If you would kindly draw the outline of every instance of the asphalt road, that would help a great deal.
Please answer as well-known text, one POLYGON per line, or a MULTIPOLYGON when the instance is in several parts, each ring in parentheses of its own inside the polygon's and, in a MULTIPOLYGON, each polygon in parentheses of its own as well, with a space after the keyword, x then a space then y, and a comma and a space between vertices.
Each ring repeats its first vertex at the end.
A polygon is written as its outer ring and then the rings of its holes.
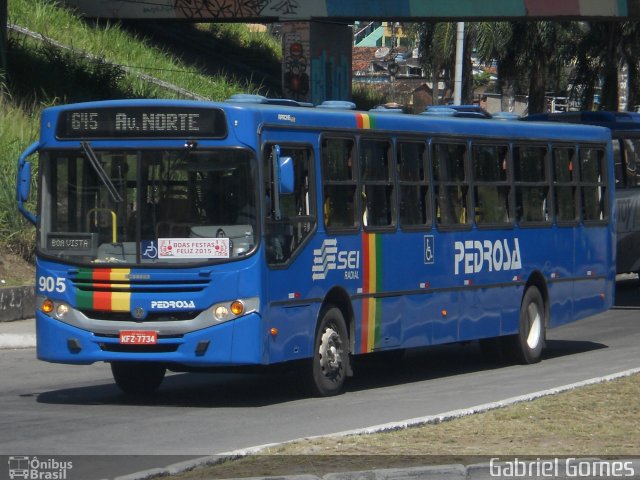
POLYGON ((303 437, 327 434, 466 408, 640 367, 640 289, 637 280, 618 284, 616 307, 611 311, 549 332, 547 347, 542 363, 530 366, 507 366, 484 361, 476 345, 438 347, 408 353, 400 364, 377 361, 360 364, 344 395, 325 399, 307 398, 299 389, 296 377, 290 374, 239 375, 223 374, 170 374, 152 400, 135 400, 122 395, 113 383, 108 365, 72 366, 45 363, 36 360, 34 349, 0 350, 0 455, 128 455, 117 462, 109 457, 96 457, 94 467, 101 475, 83 475, 87 479, 108 477, 166 465, 190 458, 303 437))

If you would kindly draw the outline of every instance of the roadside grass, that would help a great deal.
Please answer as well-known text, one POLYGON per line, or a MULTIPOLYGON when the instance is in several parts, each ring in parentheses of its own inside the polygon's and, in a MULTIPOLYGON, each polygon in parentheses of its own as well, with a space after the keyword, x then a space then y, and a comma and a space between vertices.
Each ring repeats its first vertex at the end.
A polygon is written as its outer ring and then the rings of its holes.
MULTIPOLYGON (((16 188, 17 160, 23 149, 36 139, 38 122, 31 112, 35 111, 32 105, 19 105, 15 103, 8 97, 0 95, 0 149, 0 167, 3 173, 0 177, 0 245, 12 253, 27 260, 33 260, 34 230, 17 211, 15 194, 16 188)), ((18 283, 22 283, 23 279, 17 278, 18 283)), ((34 182, 32 189, 36 188, 34 182)), ((34 205, 29 205, 32 210, 34 205)))
POLYGON ((282 49, 281 40, 267 31, 257 31, 247 27, 245 24, 231 23, 204 23, 202 24, 197 24, 197 28, 209 33, 218 41, 230 46, 239 54, 243 61, 255 62, 276 65, 278 75, 281 71, 282 49))
MULTIPOLYGON (((80 51, 89 52, 109 65, 113 63, 123 65, 135 72, 148 74, 212 100, 221 100, 241 91, 255 91, 258 86, 234 81, 224 75, 205 75, 198 66, 185 63, 176 55, 115 22, 94 22, 84 21, 71 10, 60 6, 57 2, 49 2, 42 0, 10 0, 8 15, 10 24, 17 24, 80 51)), ((170 90, 161 90, 156 93, 149 92, 148 82, 134 75, 125 75, 123 80, 133 96, 161 96, 171 98, 180 97, 170 90)))
MULTIPOLYGON (((115 22, 93 22, 84 20, 56 0, 8 0, 8 24, 23 27, 45 37, 44 42, 9 29, 7 55, 7 78, 0 78, 0 167, 3 172, 0 183, 0 248, 32 262, 34 249, 34 229, 17 210, 15 198, 17 160, 22 151, 38 137, 39 119, 43 108, 57 104, 118 98, 185 98, 180 92, 151 83, 141 75, 148 75, 210 100, 222 100, 236 93, 265 93, 261 84, 253 81, 250 75, 232 75, 225 70, 213 71, 206 63, 187 57, 184 45, 172 49, 171 44, 151 37, 144 29, 115 22), (52 41, 69 46, 71 50, 57 48, 52 41)), ((198 43, 217 42, 216 52, 219 58, 233 58, 237 53, 257 48, 256 61, 264 68, 279 67, 280 45, 266 33, 250 33, 245 25, 225 25, 207 28, 199 34, 198 43)), ((32 199, 36 198, 36 183, 32 187, 32 199)), ((37 160, 31 163, 37 170, 37 160)), ((189 30, 201 30, 190 26, 189 30)))
POLYGON ((607 382, 578 388, 574 390, 444 422, 373 434, 339 437, 326 437, 302 440, 267 449, 258 454, 199 468, 169 477, 176 480, 186 480, 288 475, 310 473, 317 475, 343 471, 352 471, 459 463, 468 464, 487 462, 493 457, 578 457, 617 458, 627 456, 640 457, 640 375, 636 374, 607 382))

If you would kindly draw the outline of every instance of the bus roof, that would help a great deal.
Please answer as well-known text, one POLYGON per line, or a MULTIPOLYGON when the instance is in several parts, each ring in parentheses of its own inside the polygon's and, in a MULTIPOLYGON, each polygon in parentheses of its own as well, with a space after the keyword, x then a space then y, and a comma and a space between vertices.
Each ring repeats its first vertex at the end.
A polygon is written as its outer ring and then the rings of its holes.
POLYGON ((557 122, 600 126, 608 128, 612 130, 640 130, 640 113, 630 112, 600 111, 573 111, 569 112, 549 113, 534 114, 520 119, 524 121, 536 121, 557 122))
POLYGON ((409 135, 418 134, 487 137, 485 138, 505 137, 522 140, 533 139, 595 141, 607 141, 611 136, 610 131, 604 128, 571 124, 551 125, 547 122, 529 122, 507 121, 490 118, 465 118, 460 116, 426 115, 417 115, 391 112, 361 111, 352 110, 344 101, 345 108, 340 108, 339 104, 334 104, 332 108, 318 108, 288 100, 251 102, 246 96, 241 101, 209 102, 186 100, 134 99, 120 100, 110 100, 63 105, 46 108, 43 113, 43 127, 46 122, 56 123, 61 112, 77 110, 84 112, 108 108, 135 108, 155 107, 180 108, 202 108, 221 109, 226 111, 228 117, 250 115, 257 125, 325 130, 356 130, 386 131, 401 135, 405 133, 409 135))

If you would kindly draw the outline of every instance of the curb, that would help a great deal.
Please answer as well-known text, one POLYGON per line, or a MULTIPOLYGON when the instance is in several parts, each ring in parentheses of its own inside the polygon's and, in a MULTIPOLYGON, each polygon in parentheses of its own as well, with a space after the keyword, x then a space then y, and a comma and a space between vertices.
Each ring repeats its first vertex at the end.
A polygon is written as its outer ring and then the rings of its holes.
MULTIPOLYGON (((582 381, 499 401, 434 415, 320 436, 300 438, 285 442, 262 445, 211 456, 206 456, 160 468, 138 472, 116 478, 115 480, 144 480, 154 477, 180 474, 199 467, 210 466, 229 460, 233 460, 252 454, 257 454, 266 448, 308 439, 368 434, 405 428, 416 425, 440 423, 471 415, 568 391, 581 387, 606 382, 640 373, 640 367, 604 376, 593 378, 582 381)), ((496 475, 491 463, 480 463, 466 466, 459 464, 410 468, 334 473, 321 476, 306 474, 278 476, 248 477, 242 480, 419 480, 423 479, 462 480, 482 480, 496 478, 508 478, 523 477, 519 475, 496 475)), ((640 459, 612 460, 602 460, 595 458, 582 459, 575 458, 570 461, 592 465, 606 465, 615 462, 621 463, 625 473, 624 478, 640 479, 640 459)), ((552 476, 543 474, 525 477, 533 479, 552 478, 562 479, 577 478, 563 462, 564 468, 558 468, 558 475, 552 476)), ((536 469, 536 463, 545 463, 544 459, 537 458, 536 460, 526 459, 522 461, 536 469)), ((519 459, 509 460, 496 456, 496 462, 500 464, 512 464, 519 459)), ((591 475, 592 479, 609 479, 604 475, 591 475)))
MULTIPOLYGON (((332 473, 321 476, 309 474, 274 476, 245 477, 241 480, 478 480, 515 478, 540 479, 568 479, 572 478, 609 479, 612 472, 620 472, 623 477, 640 480, 640 459, 619 459, 615 460, 594 458, 554 458, 550 457, 518 458, 495 457, 495 461, 466 465, 458 464, 418 467, 332 473)), ((219 457, 203 457, 190 461, 177 463, 162 469, 154 469, 114 478, 114 480, 142 480, 159 476, 176 475, 195 468, 214 464, 224 460, 219 457)), ((225 480, 238 480, 229 478, 225 480)))
POLYGON ((17 334, 5 333, 0 335, 0 350, 5 349, 13 349, 36 348, 36 334, 17 334))
POLYGON ((32 285, 9 287, 0 288, 0 322, 4 322, 11 321, 33 317, 35 309, 35 287, 32 285))

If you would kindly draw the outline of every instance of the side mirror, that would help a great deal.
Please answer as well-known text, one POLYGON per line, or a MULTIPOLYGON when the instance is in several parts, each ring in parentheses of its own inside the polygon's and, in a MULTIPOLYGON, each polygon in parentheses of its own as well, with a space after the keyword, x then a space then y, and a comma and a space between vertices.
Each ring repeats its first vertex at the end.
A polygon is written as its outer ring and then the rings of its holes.
POLYGON ((31 179, 31 162, 24 162, 20 169, 18 173, 18 184, 17 189, 18 197, 18 201, 23 203, 27 201, 29 197, 30 193, 31 179))
POLYGON ((279 182, 278 187, 280 194, 292 194, 294 191, 294 170, 293 161, 292 157, 279 157, 278 162, 278 176, 279 182))
POLYGON ((280 146, 275 144, 272 148, 272 168, 274 177, 273 181, 274 185, 273 200, 272 198, 275 220, 281 220, 282 216, 280 205, 280 196, 293 193, 294 189, 294 172, 293 159, 290 157, 282 157, 280 153, 280 146))
POLYGON ((17 177, 16 194, 16 198, 19 210, 27 220, 35 225, 37 222, 37 217, 33 213, 28 211, 24 206, 24 203, 28 201, 30 193, 31 179, 31 163, 25 160, 31 155, 37 151, 39 146, 38 142, 34 142, 27 150, 23 152, 19 159, 17 177))

